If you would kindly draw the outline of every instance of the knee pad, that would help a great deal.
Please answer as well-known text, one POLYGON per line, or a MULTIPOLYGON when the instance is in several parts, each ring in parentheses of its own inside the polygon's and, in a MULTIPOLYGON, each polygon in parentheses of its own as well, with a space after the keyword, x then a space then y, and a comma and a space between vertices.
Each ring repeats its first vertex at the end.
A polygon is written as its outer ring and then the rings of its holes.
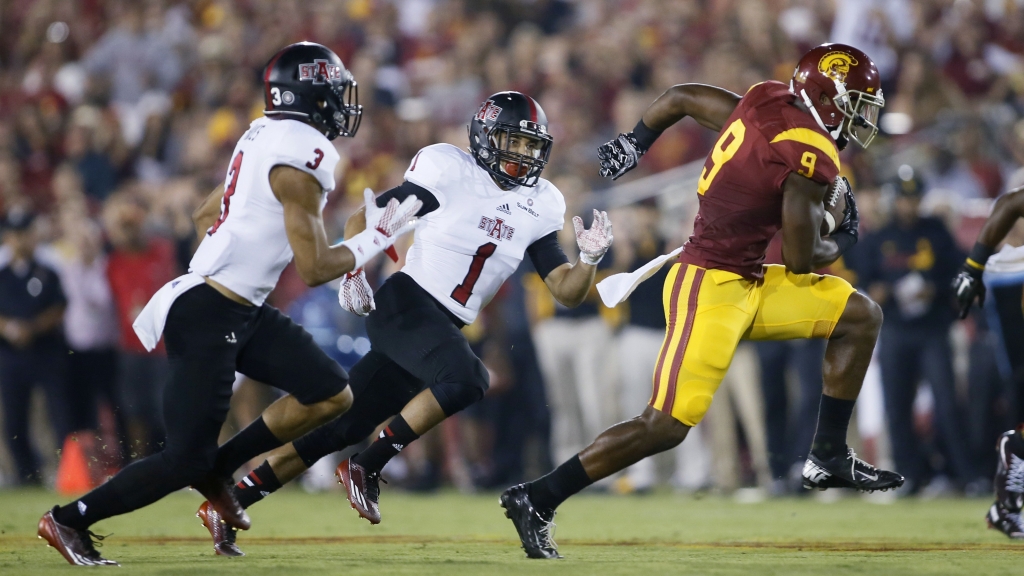
POLYGON ((478 358, 475 362, 452 367, 435 382, 430 388, 446 416, 450 416, 481 400, 489 387, 489 375, 482 362, 478 358))

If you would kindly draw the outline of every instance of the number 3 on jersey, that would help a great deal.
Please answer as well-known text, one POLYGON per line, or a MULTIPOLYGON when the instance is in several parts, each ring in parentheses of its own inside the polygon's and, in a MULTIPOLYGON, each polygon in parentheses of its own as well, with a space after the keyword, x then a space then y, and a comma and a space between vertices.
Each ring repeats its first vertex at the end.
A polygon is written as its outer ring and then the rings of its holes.
POLYGON ((712 163, 710 170, 705 166, 698 182, 698 194, 703 195, 708 189, 723 165, 735 155, 743 141, 745 136, 745 126, 741 119, 736 119, 723 132, 711 152, 710 158, 712 163))
POLYGON ((230 201, 235 192, 244 152, 240 150, 233 160, 228 174, 231 176, 231 182, 226 186, 222 201, 222 208, 220 216, 207 233, 207 235, 213 235, 228 216, 230 208, 230 201))

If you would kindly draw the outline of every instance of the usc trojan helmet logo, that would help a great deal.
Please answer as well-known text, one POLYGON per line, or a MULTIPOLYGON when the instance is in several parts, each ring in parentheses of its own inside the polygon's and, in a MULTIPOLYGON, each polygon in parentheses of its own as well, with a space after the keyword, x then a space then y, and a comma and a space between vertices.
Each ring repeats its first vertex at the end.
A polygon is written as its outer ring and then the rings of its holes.
POLYGON ((845 84, 846 78, 851 66, 855 66, 860 63, 852 56, 844 52, 834 51, 826 54, 818 61, 818 69, 821 73, 826 75, 841 83, 845 84))

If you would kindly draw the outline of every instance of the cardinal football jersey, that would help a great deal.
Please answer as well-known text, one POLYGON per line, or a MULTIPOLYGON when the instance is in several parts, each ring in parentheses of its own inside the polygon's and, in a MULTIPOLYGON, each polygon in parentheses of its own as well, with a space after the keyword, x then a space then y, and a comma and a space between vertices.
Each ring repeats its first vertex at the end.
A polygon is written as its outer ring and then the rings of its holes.
POLYGON ((405 174, 405 179, 431 192, 439 201, 439 208, 421 217, 424 223, 416 232, 403 271, 467 325, 472 323, 481 309, 495 294, 501 285, 518 267, 532 242, 563 228, 565 203, 560 191, 544 178, 534 187, 518 187, 507 191, 500 188, 469 153, 449 144, 434 144, 417 152, 405 174))
POLYGON ((335 186, 334 173, 339 157, 333 145, 321 132, 302 122, 286 119, 276 120, 263 117, 254 121, 235 147, 225 180, 225 189, 219 218, 208 231, 190 263, 190 271, 211 278, 257 306, 262 304, 277 282, 283 269, 294 257, 287 237, 282 206, 271 189, 269 175, 273 166, 286 165, 313 175, 324 189, 321 207, 326 203, 327 195, 335 186))
POLYGON ((836 143, 816 122, 810 114, 792 105, 796 98, 782 82, 768 81, 753 86, 741 100, 725 124, 717 142, 706 160, 698 185, 699 210, 694 223, 694 231, 679 258, 681 262, 707 268, 728 270, 749 279, 762 278, 766 250, 772 238, 781 227, 783 191, 783 183, 792 171, 823 184, 830 184, 838 175, 840 162, 836 143))

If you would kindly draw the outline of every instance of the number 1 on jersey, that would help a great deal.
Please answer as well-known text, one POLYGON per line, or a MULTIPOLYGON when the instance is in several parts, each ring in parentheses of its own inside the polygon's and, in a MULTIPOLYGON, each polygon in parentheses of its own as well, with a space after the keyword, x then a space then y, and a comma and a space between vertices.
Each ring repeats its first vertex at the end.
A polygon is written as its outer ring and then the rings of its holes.
POLYGON ((225 190, 222 200, 222 208, 221 215, 207 233, 207 235, 213 235, 228 216, 230 207, 230 202, 231 198, 235 192, 236 187, 244 152, 240 150, 233 160, 229 172, 231 180, 225 190))
POLYGON ((713 165, 709 171, 705 166, 698 182, 698 194, 703 195, 708 189, 724 163, 733 157, 744 140, 745 134, 745 126, 741 119, 735 119, 721 135, 711 152, 711 160, 713 165))
POLYGON ((462 306, 466 306, 471 295, 474 287, 480 276, 485 260, 494 254, 497 245, 488 241, 486 244, 479 246, 473 258, 468 272, 461 284, 456 287, 451 294, 451 297, 462 306))

